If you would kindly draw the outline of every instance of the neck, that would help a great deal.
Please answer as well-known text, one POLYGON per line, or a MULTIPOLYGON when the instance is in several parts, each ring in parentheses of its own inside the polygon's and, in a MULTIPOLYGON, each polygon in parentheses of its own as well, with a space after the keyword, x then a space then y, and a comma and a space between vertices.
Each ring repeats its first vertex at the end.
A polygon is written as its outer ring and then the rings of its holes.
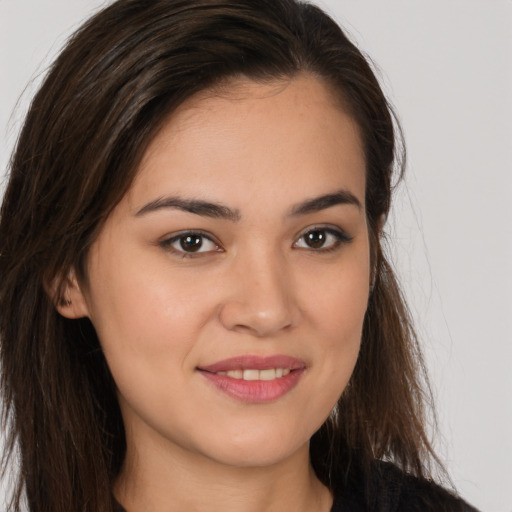
POLYGON ((145 457, 131 449, 129 443, 124 466, 115 488, 115 496, 128 512, 176 512, 186 510, 201 512, 231 512, 243 510, 247 512, 281 512, 286 509, 300 512, 317 511, 328 512, 332 504, 332 498, 329 491, 317 478, 309 463, 309 446, 305 445, 286 460, 264 467, 235 467, 226 465, 175 446, 171 449, 150 451, 145 450, 145 457))

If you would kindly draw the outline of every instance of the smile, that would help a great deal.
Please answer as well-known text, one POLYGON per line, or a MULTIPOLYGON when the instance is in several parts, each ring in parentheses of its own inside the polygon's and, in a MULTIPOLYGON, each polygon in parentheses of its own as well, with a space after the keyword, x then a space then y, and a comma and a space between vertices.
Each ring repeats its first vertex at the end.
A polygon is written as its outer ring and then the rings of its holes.
POLYGON ((217 375, 225 376, 236 379, 242 379, 246 381, 257 381, 255 380, 269 381, 273 380, 277 378, 282 378, 290 373, 290 368, 272 368, 263 370, 253 369, 222 371, 216 372, 217 375))
POLYGON ((307 368, 304 361, 292 357, 279 355, 266 357, 247 355, 220 361, 210 365, 196 368, 214 388, 223 394, 242 402, 249 403, 264 403, 276 401, 291 391, 298 383, 307 368))

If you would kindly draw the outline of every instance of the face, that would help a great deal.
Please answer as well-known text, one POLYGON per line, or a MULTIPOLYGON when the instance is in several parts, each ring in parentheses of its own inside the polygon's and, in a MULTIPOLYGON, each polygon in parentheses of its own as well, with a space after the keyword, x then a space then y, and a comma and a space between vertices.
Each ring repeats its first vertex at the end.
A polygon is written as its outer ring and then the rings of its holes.
POLYGON ((233 466, 261 466, 274 463, 307 448, 310 437, 324 422, 347 384, 358 356, 369 285, 369 246, 365 210, 365 161, 356 124, 336 103, 322 83, 304 75, 289 81, 264 85, 242 80, 219 92, 193 97, 171 116, 148 148, 133 186, 111 214, 90 251, 87 266, 87 284, 76 290, 68 316, 88 316, 96 329, 108 363, 116 383, 129 443, 136 443, 139 453, 156 445, 233 466))

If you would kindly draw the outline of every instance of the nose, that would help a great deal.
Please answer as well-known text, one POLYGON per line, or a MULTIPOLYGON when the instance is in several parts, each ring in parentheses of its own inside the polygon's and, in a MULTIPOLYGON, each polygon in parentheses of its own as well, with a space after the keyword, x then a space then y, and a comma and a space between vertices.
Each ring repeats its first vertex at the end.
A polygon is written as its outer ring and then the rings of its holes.
POLYGON ((249 334, 258 337, 264 337, 274 335, 293 328, 299 323, 301 314, 298 304, 295 286, 293 280, 292 273, 285 262, 277 257, 271 255, 261 256, 257 258, 246 259, 235 266, 230 273, 230 279, 232 283, 231 292, 228 298, 221 305, 219 314, 221 322, 226 329, 249 334))

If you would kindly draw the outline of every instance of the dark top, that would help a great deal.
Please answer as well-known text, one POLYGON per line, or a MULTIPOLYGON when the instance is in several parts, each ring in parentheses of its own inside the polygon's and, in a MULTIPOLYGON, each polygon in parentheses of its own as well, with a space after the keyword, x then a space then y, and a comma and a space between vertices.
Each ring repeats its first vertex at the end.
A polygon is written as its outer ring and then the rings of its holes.
POLYGON ((366 498, 369 481, 353 475, 345 485, 334 490, 334 500, 331 512, 479 512, 474 508, 442 487, 428 480, 414 477, 405 473, 392 464, 381 462, 377 466, 370 480, 371 487, 370 498, 366 498))
MULTIPOLYGON (((430 481, 414 477, 406 474, 390 463, 379 463, 369 482, 353 474, 347 483, 334 490, 334 500, 331 512, 478 512, 477 510, 438 485, 430 481), (365 498, 369 483, 372 488, 370 501, 365 498)), ((126 512, 121 506, 117 505, 115 512, 126 512)))

